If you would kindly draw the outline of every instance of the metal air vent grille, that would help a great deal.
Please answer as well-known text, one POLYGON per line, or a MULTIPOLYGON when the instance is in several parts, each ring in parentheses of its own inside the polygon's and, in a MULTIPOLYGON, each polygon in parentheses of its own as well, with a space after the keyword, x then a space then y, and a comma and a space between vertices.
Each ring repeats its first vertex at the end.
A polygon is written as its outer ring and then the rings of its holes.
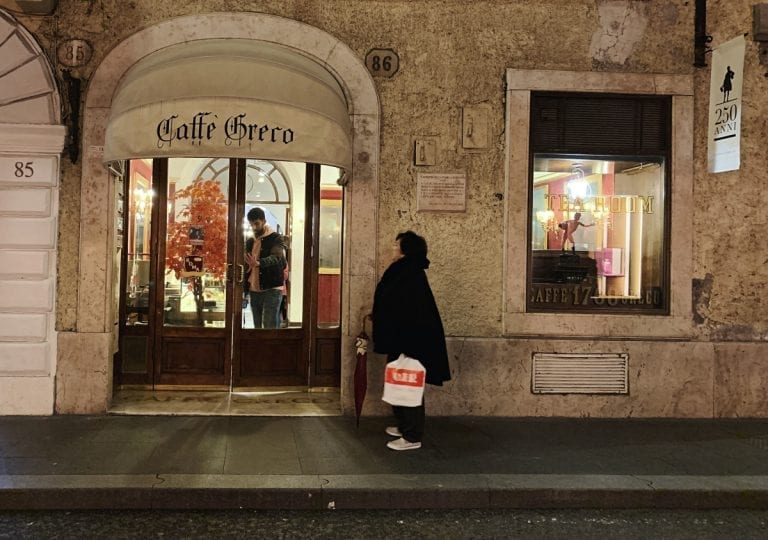
POLYGON ((628 355, 607 353, 576 354, 533 353, 532 380, 532 392, 540 394, 549 393, 627 394, 628 394, 628 355))

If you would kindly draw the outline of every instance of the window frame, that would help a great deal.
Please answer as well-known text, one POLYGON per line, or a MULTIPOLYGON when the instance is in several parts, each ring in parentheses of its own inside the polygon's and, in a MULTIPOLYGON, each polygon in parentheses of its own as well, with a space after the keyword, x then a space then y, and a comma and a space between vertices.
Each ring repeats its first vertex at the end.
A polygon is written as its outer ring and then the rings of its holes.
POLYGON ((672 75, 507 69, 506 132, 507 137, 503 322, 503 332, 506 337, 627 338, 652 338, 673 339, 689 337, 694 334, 691 299, 693 220, 692 186, 693 170, 693 81, 690 75, 672 75), (532 157, 530 133, 532 92, 559 92, 571 94, 596 93, 604 95, 648 95, 669 96, 671 100, 671 132, 665 180, 666 221, 668 281, 668 309, 663 314, 598 312, 531 312, 527 308, 530 231, 532 157))

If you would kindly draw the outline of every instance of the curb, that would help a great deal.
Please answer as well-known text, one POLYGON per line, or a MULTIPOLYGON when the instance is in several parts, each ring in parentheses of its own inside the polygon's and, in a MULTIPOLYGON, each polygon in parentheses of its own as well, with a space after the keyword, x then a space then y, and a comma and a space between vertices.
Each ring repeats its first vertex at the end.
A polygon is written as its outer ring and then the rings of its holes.
POLYGON ((639 476, 617 475, 485 475, 481 474, 425 475, 158 475, 0 475, 0 510, 109 509, 273 509, 296 510, 387 509, 468 509, 472 508, 519 509, 555 509, 578 508, 609 509, 644 508, 669 509, 768 509, 768 476, 639 476))

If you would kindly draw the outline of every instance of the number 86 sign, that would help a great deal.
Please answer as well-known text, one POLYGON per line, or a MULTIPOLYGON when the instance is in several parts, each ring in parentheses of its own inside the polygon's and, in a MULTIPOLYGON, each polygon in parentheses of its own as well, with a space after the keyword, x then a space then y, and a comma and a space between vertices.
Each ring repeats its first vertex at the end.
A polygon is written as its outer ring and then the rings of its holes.
POLYGON ((365 60, 366 67, 373 76, 382 77, 391 77, 399 70, 399 58, 396 52, 391 49, 372 49, 367 54, 365 60))

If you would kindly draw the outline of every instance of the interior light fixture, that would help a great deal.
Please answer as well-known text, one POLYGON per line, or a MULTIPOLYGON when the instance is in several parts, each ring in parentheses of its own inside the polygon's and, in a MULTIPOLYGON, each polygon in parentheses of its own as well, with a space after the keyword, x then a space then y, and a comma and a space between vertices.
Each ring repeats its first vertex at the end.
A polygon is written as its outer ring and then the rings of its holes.
POLYGON ((589 183, 585 178, 584 172, 580 164, 574 164, 571 171, 572 177, 566 184, 566 190, 570 199, 582 201, 591 195, 591 191, 589 183))

